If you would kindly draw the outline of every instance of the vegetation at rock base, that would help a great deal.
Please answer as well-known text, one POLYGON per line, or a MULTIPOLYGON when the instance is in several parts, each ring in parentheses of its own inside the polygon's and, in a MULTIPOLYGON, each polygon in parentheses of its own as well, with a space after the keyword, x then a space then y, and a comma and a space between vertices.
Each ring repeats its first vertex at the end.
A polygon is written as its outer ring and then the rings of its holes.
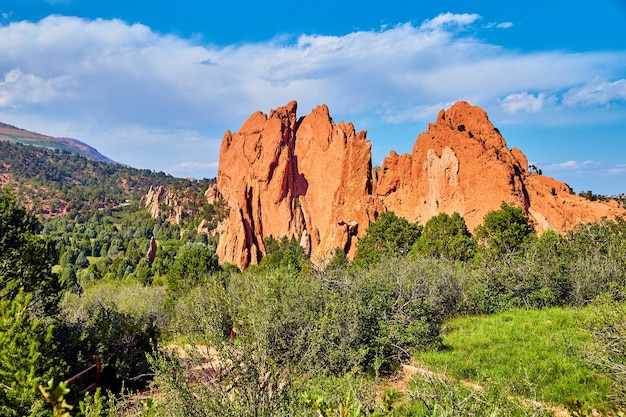
POLYGON ((406 255, 416 241, 420 236, 423 228, 417 224, 408 222, 406 219, 399 217, 389 210, 380 214, 376 222, 373 222, 368 228, 365 236, 360 239, 357 244, 358 250, 354 263, 364 266, 374 262, 381 257, 400 255, 406 255))
MULTIPOLYGON (((162 416, 214 415, 391 416, 491 415, 528 416, 552 415, 556 407, 566 408, 574 415, 590 415, 593 409, 610 416, 625 412, 622 370, 625 364, 626 219, 615 218, 577 227, 563 235, 547 232, 538 237, 520 208, 505 204, 487 216, 473 237, 458 214, 441 214, 419 226, 388 212, 382 214, 359 243, 359 254, 353 263, 338 254, 324 271, 313 266, 296 240, 277 237, 264 241, 268 255, 256 266, 243 270, 216 263, 217 238, 196 232, 200 216, 190 215, 178 225, 162 216, 153 219, 131 194, 122 194, 129 204, 111 207, 84 206, 64 215, 36 218, 19 203, 19 193, 6 190, 0 196, 0 416, 40 415, 105 416, 121 415, 162 416), (83 396, 81 383, 66 388, 59 383, 90 365, 95 353, 103 357, 101 391, 83 396), (145 257, 152 237, 157 241, 157 253, 152 263, 145 257), (411 363, 418 370, 410 377, 404 372, 411 363)), ((219 216, 219 207, 197 203, 196 212, 219 216)), ((192 182, 181 182, 181 187, 195 187, 192 182)))
POLYGON ((421 234, 410 250, 409 255, 414 256, 420 255, 424 256, 444 258, 451 260, 457 260, 466 261, 471 259, 475 256, 476 248, 476 241, 472 236, 468 230, 465 222, 459 214, 455 212, 451 216, 446 213, 442 213, 428 220, 425 225, 421 234))

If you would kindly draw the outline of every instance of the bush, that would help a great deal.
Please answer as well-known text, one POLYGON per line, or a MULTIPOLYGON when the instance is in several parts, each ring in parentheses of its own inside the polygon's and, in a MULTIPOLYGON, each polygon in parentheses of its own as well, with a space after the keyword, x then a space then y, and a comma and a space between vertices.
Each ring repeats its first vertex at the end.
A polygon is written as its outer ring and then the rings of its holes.
POLYGON ((173 263, 168 272, 167 277, 167 285, 169 290, 175 294, 193 287, 204 281, 210 275, 220 270, 218 259, 213 249, 203 244, 191 243, 193 244, 187 244, 180 248, 173 263))
POLYGON ((366 268, 353 267, 347 272, 339 272, 337 276, 328 280, 326 302, 316 330, 316 343, 312 345, 318 347, 314 362, 337 375, 355 369, 386 372, 408 359, 413 350, 440 346, 440 326, 444 319, 456 313, 460 298, 460 286, 457 277, 446 264, 441 264, 434 260, 426 259, 412 261, 402 258, 390 258, 366 268))
POLYGON ((90 361, 92 357, 99 354, 102 358, 102 382, 104 386, 118 391, 123 385, 127 387, 145 387, 147 374, 151 374, 146 354, 155 350, 159 332, 153 322, 141 320, 116 310, 114 306, 99 305, 91 313, 87 322, 83 323, 78 358, 85 362, 90 361))
MULTIPOLYGON (((591 335, 592 341, 586 349, 585 358, 600 374, 609 378, 613 383, 613 393, 609 399, 618 408, 624 409, 626 405, 626 299, 622 297, 621 301, 616 301, 605 295, 597 300, 592 307, 590 315, 585 325, 591 335)), ((626 296, 625 288, 622 295, 626 296)))
POLYGON ((459 214, 455 212, 451 216, 445 213, 433 217, 427 221, 421 234, 410 250, 409 255, 414 256, 418 254, 432 257, 466 261, 474 257, 476 249, 476 242, 469 232, 464 220, 459 214))
POLYGON ((358 241, 357 245, 358 251, 354 263, 361 266, 366 266, 374 263, 383 258, 403 256, 407 254, 415 242, 420 237, 421 231, 421 227, 416 223, 409 223, 406 219, 396 216, 391 210, 380 214, 376 221, 370 224, 365 235, 358 241))
POLYGON ((160 334, 168 324, 168 317, 163 305, 166 295, 163 287, 145 287, 139 283, 114 281, 112 282, 98 282, 86 287, 85 292, 82 296, 68 294, 62 302, 63 314, 58 327, 56 339, 63 341, 63 353, 68 363, 73 363, 72 372, 77 372, 91 365, 95 355, 102 356, 103 385, 117 391, 123 383, 128 387, 140 387, 146 384, 147 379, 139 376, 150 373, 145 353, 152 352, 155 348, 160 334))
POLYGON ((514 255, 521 250, 523 245, 534 231, 532 223, 521 208, 502 202, 500 210, 491 211, 485 216, 483 224, 479 225, 476 229, 475 233, 478 239, 482 241, 488 249, 487 255, 496 259, 506 260, 510 260, 512 255, 514 255))
POLYGON ((12 300, 0 300, 0 416, 36 416, 45 415, 45 405, 37 386, 55 375, 61 374, 64 367, 63 362, 55 359, 52 337, 52 328, 45 329, 42 321, 29 315, 27 308, 31 300, 31 296, 20 291, 12 300))

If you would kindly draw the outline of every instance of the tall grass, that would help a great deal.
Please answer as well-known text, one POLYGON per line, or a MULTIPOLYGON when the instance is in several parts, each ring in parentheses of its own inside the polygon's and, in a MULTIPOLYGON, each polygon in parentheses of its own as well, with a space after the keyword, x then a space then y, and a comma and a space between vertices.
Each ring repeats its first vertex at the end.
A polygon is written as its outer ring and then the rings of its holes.
POLYGON ((611 393, 610 381, 596 374, 586 363, 582 354, 584 346, 589 342, 589 335, 580 327, 587 310, 551 308, 543 310, 512 310, 491 316, 454 318, 444 325, 444 348, 439 351, 422 352, 415 357, 415 361, 439 372, 444 372, 455 378, 497 387, 509 395, 527 398, 553 404, 585 404, 598 409, 604 409, 607 396, 611 393))

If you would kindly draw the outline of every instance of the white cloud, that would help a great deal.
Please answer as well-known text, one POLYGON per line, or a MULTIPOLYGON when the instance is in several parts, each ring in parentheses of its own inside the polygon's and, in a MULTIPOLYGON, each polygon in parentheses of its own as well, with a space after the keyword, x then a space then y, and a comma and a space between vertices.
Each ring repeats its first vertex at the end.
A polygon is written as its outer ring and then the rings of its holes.
POLYGON ((574 160, 570 160, 565 162, 552 164, 546 167, 546 168, 554 170, 577 170, 589 168, 594 167, 601 165, 601 163, 594 161, 588 160, 580 162, 574 160))
MULTIPOLYGON (((407 23, 369 31, 357 31, 340 36, 303 34, 295 40, 278 38, 265 42, 225 46, 201 45, 175 36, 158 34, 142 24, 128 24, 119 20, 87 20, 73 17, 51 16, 37 22, 14 22, 0 27, 0 110, 17 118, 23 113, 48 118, 48 124, 72 126, 77 138, 86 141, 108 156, 145 167, 155 162, 157 151, 166 156, 182 154, 191 141, 181 141, 181 130, 195 132, 199 141, 214 140, 227 129, 237 130, 245 118, 258 109, 266 112, 296 98, 302 115, 318 104, 327 103, 335 117, 353 120, 367 113, 377 124, 431 121, 438 110, 457 100, 463 99, 484 107, 510 113, 539 114, 547 107, 557 105, 559 92, 567 91, 562 104, 602 104, 624 98, 625 80, 589 82, 597 76, 607 80, 626 69, 626 51, 567 54, 559 51, 522 53, 484 42, 465 31, 480 21, 480 15, 445 13, 417 25, 407 23), (121 157, 118 150, 135 144, 138 150, 149 142, 161 149, 121 157), (122 127, 112 135, 102 134, 110 130, 112 125, 122 127)), ((181 165, 190 158, 181 156, 152 168, 165 169, 181 165)), ((510 21, 495 25, 501 28, 511 27, 510 21)))
POLYGON ((13 107, 23 103, 41 103, 50 102, 55 98, 56 92, 56 85, 63 83, 63 77, 59 77, 50 79, 45 79, 29 73, 23 73, 18 67, 9 71, 4 74, 4 81, 0 81, 0 108, 5 107, 13 107))
POLYGON ((535 96, 535 95, 524 92, 522 93, 516 93, 508 95, 502 100, 500 105, 506 112, 513 113, 522 112, 531 113, 535 113, 543 109, 546 104, 554 103, 555 99, 554 98, 544 93, 540 93, 535 96))
POLYGON ((181 172, 199 172, 204 171, 208 169, 217 169, 218 165, 217 161, 207 163, 195 162, 187 161, 189 162, 183 162, 167 167, 168 172, 178 173, 181 172))
POLYGON ((502 22, 498 23, 494 22, 488 22, 484 27, 489 29, 492 28, 503 29, 507 29, 512 27, 515 25, 511 22, 502 22))
POLYGON ((585 105, 583 106, 604 105, 610 102, 620 100, 626 100, 626 79, 622 79, 612 82, 597 78, 581 87, 575 87, 566 92, 563 98, 563 104, 568 106, 585 105))
POLYGON ((441 14, 430 20, 423 22, 420 28, 425 29, 437 30, 462 28, 466 26, 470 25, 480 18, 480 15, 476 14, 470 14, 466 13, 462 14, 455 14, 448 12, 447 13, 441 14))

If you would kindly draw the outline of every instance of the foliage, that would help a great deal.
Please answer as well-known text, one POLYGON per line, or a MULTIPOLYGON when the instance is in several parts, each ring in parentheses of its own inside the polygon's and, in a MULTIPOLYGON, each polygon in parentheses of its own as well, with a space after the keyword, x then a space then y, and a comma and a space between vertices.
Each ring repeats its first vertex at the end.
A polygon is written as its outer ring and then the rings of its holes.
POLYGON ((354 263, 358 265, 365 266, 374 263, 382 258, 402 256, 407 254, 416 240, 420 237, 421 231, 421 227, 415 223, 409 223, 406 219, 399 217, 389 210, 380 214, 376 221, 370 224, 365 235, 358 241, 357 245, 358 251, 354 263))
POLYGON ((608 201, 610 198, 606 196, 602 195, 595 194, 590 190, 586 191, 580 191, 578 195, 590 201, 608 201))
POLYGON ((389 392, 384 393, 384 402, 376 403, 375 381, 349 374, 342 377, 318 378, 312 381, 302 395, 303 403, 320 417, 340 416, 345 417, 363 417, 367 416, 378 417, 395 415, 393 401, 397 397, 389 392))
POLYGON ((426 256, 456 260, 466 261, 473 258, 476 250, 476 242, 469 232, 464 220, 459 214, 455 212, 451 216, 443 212, 437 216, 433 217, 427 221, 420 236, 413 245, 409 253, 412 257, 419 253, 426 256))
POLYGON ((70 412, 74 407, 66 402, 65 396, 70 392, 66 382, 61 382, 58 384, 54 384, 54 379, 50 379, 47 384, 47 386, 39 385, 39 389, 44 398, 52 407, 54 417, 71 417, 70 412))
POLYGON ((42 321, 30 315, 27 307, 31 301, 31 295, 19 291, 12 300, 0 299, 0 416, 38 416, 43 414, 43 403, 37 388, 40 382, 60 372, 63 367, 61 362, 54 359, 51 355, 54 351, 52 336, 52 328, 45 329, 42 321))
POLYGON ((27 212, 25 208, 18 205, 15 196, 9 191, 5 189, 0 195, 0 300, 12 300, 21 290, 33 294, 30 309, 41 316, 53 314, 61 287, 58 277, 52 273, 52 266, 56 263, 57 254, 53 244, 39 236, 40 224, 36 218, 27 212))
POLYGON ((96 354, 102 357, 102 384, 110 389, 119 390, 123 383, 130 387, 141 387, 146 385, 146 375, 150 373, 146 353, 154 351, 159 335, 159 330, 153 317, 136 317, 118 310, 113 304, 99 304, 92 307, 88 313, 88 319, 74 322, 69 330, 70 336, 66 348, 66 353, 74 356, 75 365, 80 364, 81 369, 88 366, 96 354))
POLYGON ((264 240, 266 254, 261 260, 259 267, 262 269, 289 268, 293 268, 301 270, 308 260, 303 249, 293 235, 289 240, 285 235, 279 243, 272 235, 264 240))
POLYGON ((220 270, 217 256, 216 255, 214 249, 202 244, 195 243, 191 243, 180 248, 173 263, 168 271, 167 282, 169 291, 176 293, 188 288, 198 285, 210 275, 220 270))
POLYGON ((590 312, 585 324, 591 336, 591 341, 585 349, 585 358, 597 371, 612 381, 612 392, 607 396, 615 405, 626 409, 626 302, 622 296, 619 302, 607 296, 599 298, 590 308, 590 312))
POLYGON ((155 416, 184 416, 197 415, 234 416, 279 416, 302 415, 298 411, 298 399, 294 394, 293 384, 297 376, 288 367, 280 366, 267 354, 267 340, 251 340, 252 335, 246 334, 235 343, 223 339, 215 351, 200 357, 194 348, 187 349, 182 359, 175 354, 162 351, 151 358, 152 366, 156 373, 155 381, 158 385, 162 400, 155 410, 155 416), (198 381, 202 384, 191 384, 190 381, 198 381))
POLYGON ((491 211, 485 216, 483 224, 479 225, 475 231, 476 237, 484 243, 488 249, 488 255, 495 256, 504 259, 510 259, 510 256, 521 250, 522 246, 533 232, 533 226, 531 221, 525 214, 522 208, 502 202, 500 210, 491 211))

